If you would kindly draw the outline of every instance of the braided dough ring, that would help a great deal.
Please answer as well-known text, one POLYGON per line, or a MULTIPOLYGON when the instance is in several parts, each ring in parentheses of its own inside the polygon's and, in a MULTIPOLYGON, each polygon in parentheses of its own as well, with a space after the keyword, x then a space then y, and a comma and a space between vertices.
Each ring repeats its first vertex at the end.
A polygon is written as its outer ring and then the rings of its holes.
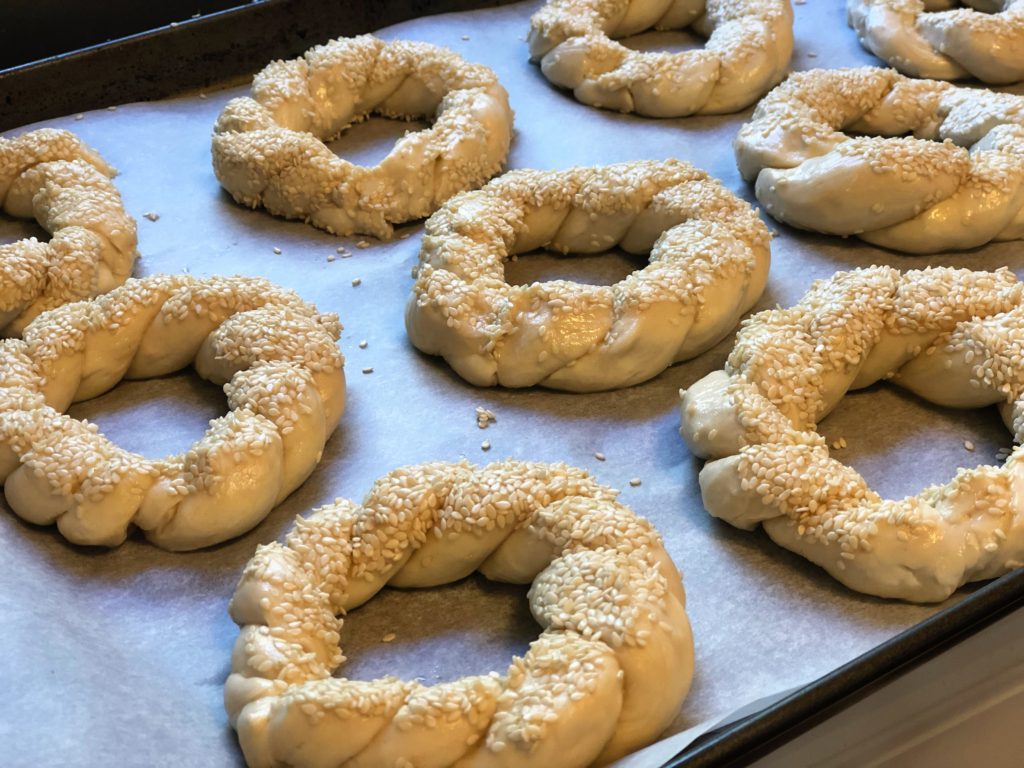
POLYGON ((8 139, 0 137, 0 201, 5 212, 19 218, 34 218, 53 238, 45 244, 33 237, 0 246, 0 335, 19 336, 29 322, 46 309, 104 293, 123 283, 130 276, 137 254, 136 222, 125 212, 120 195, 110 180, 117 172, 69 131, 45 128, 8 139))
POLYGON ((345 407, 345 381, 337 341, 340 331, 337 315, 323 314, 291 292, 257 278, 199 278, 163 275, 130 281, 97 299, 69 304, 42 314, 25 329, 24 340, 0 340, 0 477, 8 504, 22 518, 37 525, 56 523, 61 533, 73 543, 109 546, 121 544, 133 523, 156 545, 171 550, 189 550, 214 544, 248 531, 311 474, 345 407), (224 386, 231 412, 213 421, 204 436, 185 453, 155 462, 121 449, 99 434, 93 425, 61 414, 72 402, 92 398, 114 387, 123 378, 149 378, 175 372, 191 363, 202 378, 224 386))
POLYGON ((573 391, 594 391, 634 385, 657 375, 671 364, 700 354, 723 338, 763 293, 769 265, 769 232, 750 205, 732 195, 716 180, 685 162, 671 160, 663 162, 643 161, 563 171, 512 171, 476 191, 458 195, 427 221, 414 288, 406 309, 406 327, 412 343, 424 353, 442 355, 458 374, 475 385, 519 387, 537 385, 573 391), (629 253, 650 253, 650 264, 612 286, 595 286, 560 280, 515 287, 504 282, 504 263, 510 256, 540 248, 562 252, 597 253, 617 245, 629 253))
POLYGON ((956 0, 847 0, 848 22, 855 29, 862 46, 901 72, 914 77, 954 80, 972 76, 990 84, 1006 84, 1024 80, 1024 0, 963 0, 967 8, 954 8, 956 0))
POLYGON ((973 248, 994 240, 1024 239, 1024 97, 958 87, 940 81, 912 80, 887 69, 865 68, 841 70, 815 70, 794 74, 760 102, 750 123, 742 127, 735 144, 738 165, 745 180, 755 180, 755 195, 773 217, 796 227, 845 236, 854 234, 873 244, 911 253, 973 248), (844 130, 870 135, 850 138, 844 130))
POLYGON ((693 647, 681 578, 651 524, 614 500, 617 492, 597 484, 585 471, 562 465, 504 461, 478 469, 467 463, 432 463, 398 469, 377 481, 361 505, 341 499, 298 520, 284 543, 259 547, 241 577, 229 609, 241 629, 225 689, 225 705, 250 768, 377 768, 407 764, 422 768, 528 766, 574 768, 611 761, 652 741, 672 721, 689 689, 693 671, 693 647), (344 660, 338 645, 342 614, 368 600, 387 583, 404 588, 436 586, 463 578, 478 570, 489 579, 530 586, 530 609, 544 631, 523 659, 515 659, 506 675, 473 676, 429 687, 390 677, 369 682, 330 677, 344 660))
POLYGON ((253 79, 252 97, 230 100, 217 121, 213 138, 213 167, 218 180, 237 202, 289 218, 298 218, 337 235, 364 233, 387 239, 392 233, 392 224, 425 217, 454 194, 480 185, 499 171, 507 158, 512 132, 512 115, 506 93, 493 71, 482 65, 469 63, 451 51, 423 43, 403 41, 386 42, 368 35, 340 39, 312 48, 301 58, 271 63, 253 79), (400 119, 432 118, 432 128, 406 134, 376 167, 356 166, 336 156, 324 143, 373 113, 400 119))
POLYGON ((995 577, 1024 564, 1024 450, 1018 449, 1004 465, 961 469, 954 479, 898 501, 883 500, 856 471, 835 460, 815 426, 848 391, 887 379, 939 405, 970 409, 996 404, 1018 442, 1024 438, 1024 293, 1011 271, 981 272, 943 268, 901 273, 889 267, 870 267, 817 282, 795 307, 758 313, 744 324, 725 369, 703 378, 681 396, 682 434, 696 456, 711 458, 699 475, 704 504, 710 513, 740 528, 753 529, 760 523, 774 541, 816 563, 849 588, 876 595, 920 602, 942 601, 965 582, 995 577))
POLYGON ((784 77, 793 50, 792 11, 787 0, 551 0, 531 18, 531 30, 528 38, 531 60, 540 63, 543 74, 552 84, 573 90, 576 99, 591 106, 655 117, 679 117, 694 114, 733 113, 753 103, 784 77), (704 49, 678 53, 638 52, 613 41, 651 29, 679 29, 692 25, 693 30, 708 38, 704 49))

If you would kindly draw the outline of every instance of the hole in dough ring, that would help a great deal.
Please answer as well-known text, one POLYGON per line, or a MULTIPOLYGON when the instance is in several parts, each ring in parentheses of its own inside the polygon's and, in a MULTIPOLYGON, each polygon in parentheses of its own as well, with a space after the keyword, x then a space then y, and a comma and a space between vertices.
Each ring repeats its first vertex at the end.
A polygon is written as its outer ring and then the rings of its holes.
POLYGON ((363 233, 389 239, 393 224, 425 217, 455 193, 478 187, 500 170, 507 157, 512 135, 512 115, 506 92, 491 69, 465 60, 447 49, 419 42, 380 40, 368 34, 353 38, 340 38, 308 50, 302 58, 273 62, 255 76, 250 96, 228 102, 215 125, 212 148, 214 172, 223 187, 240 203, 254 208, 261 206, 276 215, 303 220, 337 235, 363 233), (431 128, 406 134, 376 167, 361 167, 337 157, 324 143, 372 113, 399 119, 427 119, 433 122, 431 128))
POLYGON ((506 460, 478 468, 470 464, 438 462, 400 468, 377 480, 361 504, 341 499, 300 519, 284 542, 261 546, 243 572, 230 605, 231 616, 241 627, 225 689, 225 705, 250 767, 371 768, 402 763, 427 768, 534 765, 573 768, 608 762, 651 742, 674 719, 689 689, 693 671, 693 647, 681 578, 650 523, 616 501, 617 492, 596 483, 585 471, 563 465, 506 460), (368 682, 331 677, 344 660, 338 645, 343 614, 368 600, 386 584, 407 588, 427 587, 459 580, 478 570, 491 580, 531 585, 528 597, 532 613, 544 631, 525 656, 514 660, 506 675, 473 676, 428 687, 390 677, 368 682))
POLYGON ((851 589, 879 596, 919 602, 943 601, 964 583, 996 577, 1024 564, 1024 450, 1018 448, 1004 465, 961 469, 951 481, 898 501, 881 499, 857 472, 833 458, 816 425, 847 392, 887 379, 931 402, 949 407, 972 408, 996 405, 1018 443, 1024 438, 1024 298, 1020 281, 1007 269, 991 272, 936 268, 902 273, 886 266, 844 272, 816 283, 795 307, 755 314, 740 331, 725 370, 712 373, 681 394, 681 433, 695 455, 710 459, 699 474, 703 500, 708 512, 744 530, 761 524, 776 543, 811 560, 851 589))
POLYGON ((975 248, 990 241, 1024 239, 1024 96, 954 86, 942 81, 909 79, 891 70, 866 67, 841 70, 813 70, 794 74, 762 100, 735 142, 737 162, 744 179, 755 182, 755 195, 772 217, 796 227, 836 235, 855 235, 873 244, 914 254, 975 248), (844 130, 864 135, 849 137, 844 130))
POLYGON ((50 242, 40 242, 34 237, 0 245, 0 336, 19 336, 27 324, 44 310, 104 293, 123 283, 130 276, 137 254, 136 222, 125 212, 120 195, 110 180, 117 172, 71 132, 46 127, 8 139, 0 136, 0 203, 6 213, 19 218, 32 218, 52 235, 50 242))
POLYGON ((540 386, 573 391, 597 391, 629 386, 650 379, 672 364, 703 352, 723 338, 763 293, 769 265, 769 232, 752 207, 699 169, 679 161, 642 161, 558 171, 511 171, 477 190, 453 198, 427 221, 414 287, 406 308, 406 327, 412 343, 424 353, 442 355, 460 376, 478 386, 540 386), (541 247, 558 252, 599 253, 617 245, 631 253, 650 253, 649 264, 612 286, 593 286, 562 280, 513 287, 504 281, 504 262, 513 255, 541 247))
POLYGON ((1024 80, 1024 0, 969 0, 965 4, 973 7, 952 8, 956 0, 847 0, 848 22, 855 30, 862 46, 904 74, 914 77, 954 80, 973 76, 989 84, 1009 84, 1024 80))
POLYGON ((131 524, 140 527, 152 543, 169 550, 189 550, 211 545, 248 531, 312 472, 345 407, 343 358, 337 344, 341 327, 335 314, 322 314, 295 294, 262 279, 161 275, 133 280, 93 300, 70 303, 44 313, 26 327, 23 340, 0 340, 0 481, 12 510, 30 523, 55 524, 67 539, 77 544, 115 546, 123 541, 131 524), (61 413, 73 402, 94 397, 114 387, 123 378, 148 378, 172 373, 191 364, 203 379, 225 386, 230 412, 211 422, 206 434, 183 454, 154 462, 115 446, 91 425, 61 413))
POLYGON ((694 114, 718 114, 735 112, 749 106, 785 76, 793 48, 793 14, 788 0, 579 0, 551 0, 532 17, 528 40, 531 60, 538 63, 544 76, 554 85, 572 90, 577 100, 591 106, 655 117, 679 117, 694 114), (650 29, 681 29, 689 26, 708 39, 703 49, 676 53, 634 51, 614 41, 650 29))

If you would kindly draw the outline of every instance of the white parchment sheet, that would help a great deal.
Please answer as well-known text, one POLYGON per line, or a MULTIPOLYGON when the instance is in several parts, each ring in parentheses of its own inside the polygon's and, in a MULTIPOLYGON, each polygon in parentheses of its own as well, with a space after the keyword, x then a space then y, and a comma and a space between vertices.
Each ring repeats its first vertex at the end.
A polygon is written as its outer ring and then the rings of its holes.
MULTIPOLYGON (((89 550, 68 545, 55 529, 30 526, 0 509, 0 766, 238 766, 243 762, 220 702, 236 630, 225 609, 237 578, 258 544, 281 538, 296 515, 340 496, 361 498, 375 478, 402 464, 464 457, 479 463, 506 457, 570 463, 590 469, 599 480, 622 489, 622 500, 655 523, 684 574, 697 649, 697 678, 672 733, 717 720, 749 702, 811 681, 925 618, 938 609, 877 600, 849 592, 812 565, 775 547, 765 536, 738 531, 711 519, 702 508, 695 461, 678 435, 677 392, 723 363, 733 340, 638 387, 593 395, 472 388, 440 361, 420 355, 406 340, 402 316, 423 223, 400 227, 396 240, 367 246, 237 206, 222 192, 210 169, 209 138, 214 119, 238 87, 183 98, 105 109, 46 122, 76 131, 122 172, 116 182, 139 225, 141 253, 136 275, 170 272, 262 275, 341 315, 349 385, 349 407, 313 476, 255 529, 231 543, 191 554, 167 554, 135 536, 117 550, 89 550), (494 411, 498 422, 480 431, 473 411, 479 404, 494 411), (340 244, 353 255, 328 261, 340 244)), ((540 2, 423 19, 380 31, 382 36, 440 43, 497 70, 517 115, 510 167, 548 168, 674 157, 691 161, 749 200, 754 198, 735 170, 731 141, 750 109, 738 115, 658 121, 591 109, 554 89, 527 59, 528 19, 540 2)), ((537 635, 522 589, 474 579, 421 593, 387 590, 347 620, 342 639, 348 677, 419 676, 427 683, 505 667, 537 635)), ((958 466, 990 461, 1011 440, 993 410, 956 412, 935 408, 886 385, 849 396, 821 427, 830 440, 845 436, 850 448, 840 453, 884 494, 902 495, 951 477, 958 466)), ((69 411, 92 420, 119 444, 153 458, 184 450, 226 406, 222 392, 188 372, 157 380, 126 383, 69 411)), ((759 307, 796 302, 812 281, 844 268, 883 262, 903 269, 943 263, 980 268, 1024 267, 1020 243, 995 244, 970 253, 922 258, 895 255, 855 241, 809 235, 769 222, 777 233, 768 288, 759 307)), ((796 7, 795 69, 874 63, 847 27, 841 0, 810 0, 796 7)), ((624 256, 565 258, 537 255, 508 266, 512 281, 567 276, 610 283, 635 266, 624 256)), ((407 126, 378 118, 356 128, 332 146, 358 162, 379 159, 407 126)), ((34 224, 1 219, 0 241, 42 233, 34 224)), ((694 45, 687 35, 647 35, 645 45, 694 45)), ((680 747, 673 743, 628 764, 654 766, 680 747)))

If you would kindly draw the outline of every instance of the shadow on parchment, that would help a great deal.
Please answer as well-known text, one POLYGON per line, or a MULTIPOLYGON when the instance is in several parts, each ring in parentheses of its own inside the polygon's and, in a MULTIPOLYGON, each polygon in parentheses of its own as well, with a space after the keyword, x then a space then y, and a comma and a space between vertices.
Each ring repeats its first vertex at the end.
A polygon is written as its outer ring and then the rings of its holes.
POLYGON ((386 675, 396 675, 404 679, 419 678, 428 685, 474 674, 505 673, 513 655, 522 655, 541 630, 531 615, 526 598, 527 587, 490 582, 477 573, 455 583, 426 589, 404 590, 385 588, 370 601, 349 614, 343 627, 340 645, 349 659, 334 673, 338 678, 371 679, 386 675), (452 665, 452 658, 465 659, 463 663, 452 665))

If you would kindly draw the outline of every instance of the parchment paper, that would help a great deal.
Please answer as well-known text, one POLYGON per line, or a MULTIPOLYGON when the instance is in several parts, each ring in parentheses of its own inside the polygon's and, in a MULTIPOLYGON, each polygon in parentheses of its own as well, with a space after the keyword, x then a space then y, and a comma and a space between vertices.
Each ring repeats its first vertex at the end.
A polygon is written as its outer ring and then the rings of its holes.
MULTIPOLYGON (((238 207, 221 191, 210 169, 210 129, 223 104, 245 87, 160 102, 128 105, 47 122, 73 129, 122 171, 116 182, 139 225, 141 253, 136 275, 176 272, 265 275, 342 317, 349 384, 349 408, 313 476, 252 532, 221 546, 190 554, 167 554, 135 537, 112 552, 71 546, 53 529, 25 525, 5 508, 0 515, 0 617, 0 681, 0 764, 7 766, 183 765, 236 766, 244 762, 221 706, 222 687, 237 631, 225 609, 239 573, 258 545, 282 537, 295 516, 338 496, 361 497, 375 478, 401 464, 464 457, 480 463, 504 457, 568 462, 623 490, 622 500, 655 522, 684 575, 697 648, 697 678, 671 733, 712 723, 750 702, 809 682, 939 610, 850 593, 814 566, 777 548, 764 535, 736 531, 704 512, 696 480, 700 466, 678 436, 677 391, 723 364, 733 340, 638 387, 594 395, 472 388, 439 360, 421 355, 407 343, 402 317, 422 224, 399 228, 401 239, 357 248, 357 238, 339 240, 310 227, 238 207), (474 407, 493 409, 499 421, 486 430, 476 428, 474 407), (329 262, 339 244, 353 255, 329 262)), ((407 38, 445 45, 497 70, 517 113, 510 167, 560 168, 644 158, 691 160, 750 201, 754 197, 735 169, 731 140, 751 110, 732 116, 657 121, 590 109, 554 89, 527 60, 525 38, 535 1, 492 10, 418 20, 381 31, 383 38, 407 38)), ((415 593, 387 590, 348 618, 342 638, 351 678, 393 674, 432 682, 505 667, 538 634, 521 589, 472 578, 447 587, 415 593)), ((821 429, 831 439, 845 436, 850 448, 839 453, 886 495, 902 495, 950 478, 958 466, 990 461, 1011 440, 993 410, 956 412, 935 408, 886 385, 848 396, 821 429)), ((93 420, 115 441, 152 458, 184 450, 226 406, 223 394, 190 372, 153 381, 128 383, 69 412, 93 420)), ((896 255, 861 243, 800 233, 769 221, 776 232, 770 281, 759 308, 796 302, 812 281, 847 267, 884 263, 905 269, 940 263, 987 269, 1024 266, 1019 243, 996 244, 968 253, 921 258, 896 255)), ((878 63, 856 43, 840 0, 812 0, 796 7, 795 69, 878 63)), ((610 283, 634 266, 623 256, 572 259, 530 255, 508 269, 514 281, 565 276, 610 283)), ((358 161, 377 160, 408 125, 373 119, 334 144, 336 151, 358 161)), ((680 748, 679 739, 629 761, 630 766, 656 765, 680 748)), ((33 224, 2 219, 2 240, 43 233, 33 224)), ((688 46, 693 38, 648 34, 638 44, 688 46)))

